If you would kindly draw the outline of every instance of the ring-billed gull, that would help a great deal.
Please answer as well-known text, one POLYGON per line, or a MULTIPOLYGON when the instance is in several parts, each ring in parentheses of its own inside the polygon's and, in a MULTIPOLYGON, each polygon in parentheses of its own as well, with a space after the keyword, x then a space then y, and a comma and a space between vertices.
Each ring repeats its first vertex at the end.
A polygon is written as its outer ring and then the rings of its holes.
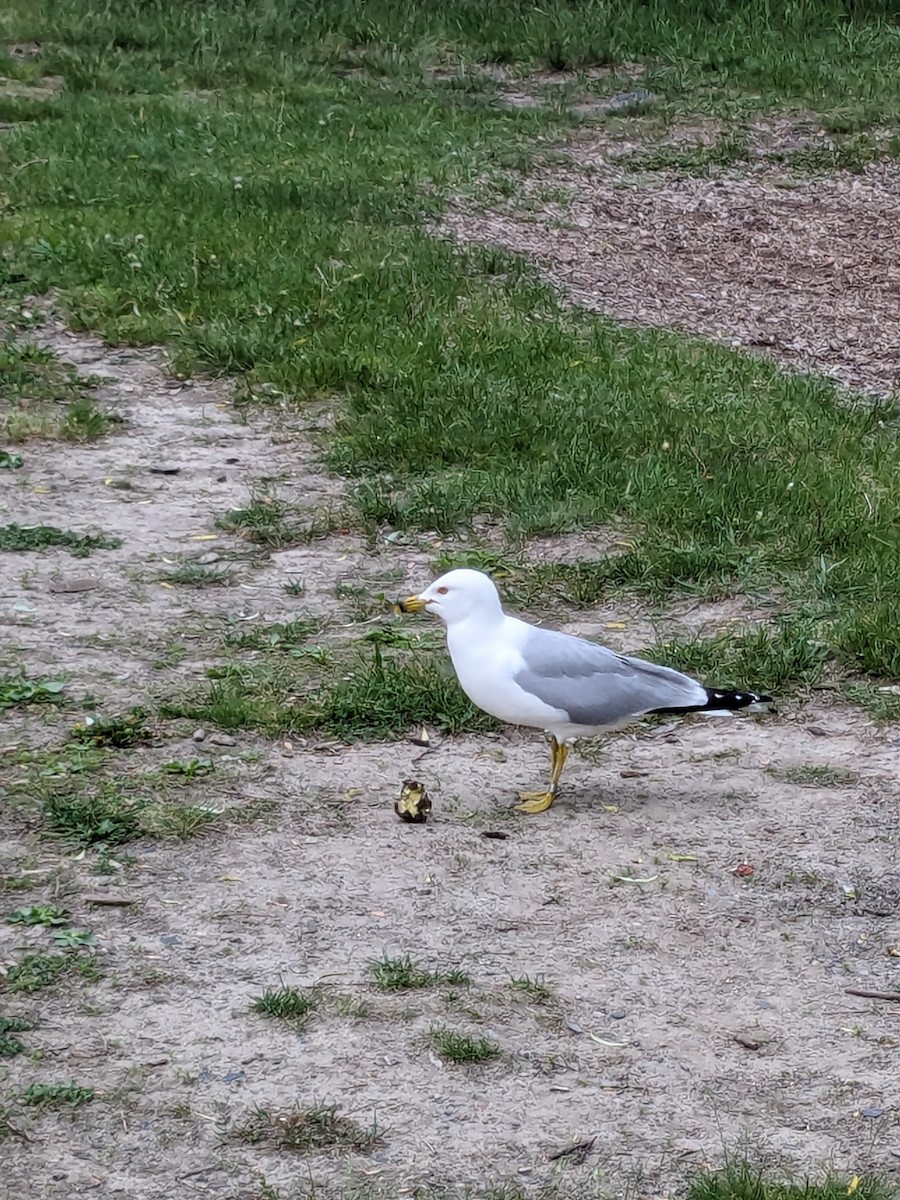
POLYGON ((648 714, 686 714, 729 715, 738 710, 760 711, 772 707, 771 697, 748 691, 739 692, 710 688, 676 670, 617 653, 607 647, 568 634, 536 627, 504 613, 497 587, 485 573, 459 568, 443 575, 422 592, 398 603, 402 612, 429 611, 446 624, 448 649, 460 686, 474 704, 504 722, 543 729, 551 738, 551 777, 547 790, 519 794, 521 812, 538 813, 551 808, 571 744, 577 739, 617 730, 648 714))

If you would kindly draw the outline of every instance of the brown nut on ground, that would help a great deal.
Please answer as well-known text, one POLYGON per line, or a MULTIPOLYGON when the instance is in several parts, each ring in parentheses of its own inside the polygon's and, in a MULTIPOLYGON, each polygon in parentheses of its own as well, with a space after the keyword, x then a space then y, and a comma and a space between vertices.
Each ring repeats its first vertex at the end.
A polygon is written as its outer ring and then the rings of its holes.
POLYGON ((424 786, 417 781, 409 779, 404 781, 399 798, 394 803, 394 810, 401 820, 408 823, 425 823, 432 809, 432 803, 424 786))

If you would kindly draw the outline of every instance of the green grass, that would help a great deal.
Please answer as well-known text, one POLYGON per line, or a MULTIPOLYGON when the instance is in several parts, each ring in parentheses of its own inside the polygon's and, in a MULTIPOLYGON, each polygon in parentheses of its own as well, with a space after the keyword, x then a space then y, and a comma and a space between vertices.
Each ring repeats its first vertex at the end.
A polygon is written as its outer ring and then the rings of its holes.
POLYGON ((69 364, 62 363, 52 351, 27 341, 18 341, 7 335, 0 343, 0 439, 15 444, 35 438, 51 438, 74 442, 86 442, 102 437, 120 418, 101 409, 88 394, 97 382, 83 377, 69 364))
POLYGON ((244 650, 257 650, 290 652, 306 644, 313 635, 321 630, 323 623, 321 619, 314 617, 301 617, 288 622, 279 622, 267 624, 236 624, 229 628, 224 638, 224 645, 229 648, 244 650))
POLYGON ((250 502, 247 507, 230 511, 216 522, 218 527, 241 536, 270 550, 287 548, 305 543, 346 526, 346 517, 330 509, 309 511, 294 508, 269 491, 256 491, 251 493, 250 502))
POLYGON ((179 717, 229 730, 248 729, 272 735, 318 732, 338 739, 353 740, 395 739, 424 723, 449 733, 494 729, 496 722, 472 706, 441 662, 430 657, 382 655, 377 645, 374 654, 365 653, 341 660, 323 673, 319 662, 307 666, 302 659, 277 665, 233 663, 209 672, 216 678, 206 692, 165 701, 160 710, 164 717, 179 717))
POLYGON ((46 1109, 67 1108, 72 1110, 92 1101, 95 1095, 94 1088, 83 1087, 72 1082, 68 1084, 32 1084, 22 1096, 22 1102, 27 1105, 46 1109))
POLYGON ((39 904, 16 909, 8 914, 5 919, 7 923, 31 926, 55 926, 65 924, 70 915, 68 910, 52 904, 39 904))
POLYGON ((10 994, 21 993, 30 994, 53 986, 70 976, 78 976, 89 983, 99 978, 99 969, 93 959, 70 952, 54 955, 39 953, 26 954, 20 961, 9 968, 6 978, 6 989, 10 994))
POLYGON ((787 768, 780 775, 786 782, 803 787, 826 788, 845 787, 855 782, 859 778, 855 773, 844 768, 818 764, 803 764, 787 768))
POLYGON ((61 700, 60 694, 65 686, 62 682, 43 678, 30 678, 20 671, 15 673, 0 676, 0 711, 17 707, 26 707, 37 704, 59 704, 61 700))
POLYGON ((88 557, 95 549, 117 549, 123 544, 121 539, 100 534, 81 534, 51 526, 21 526, 17 524, 0 526, 0 552, 27 552, 59 547, 66 548, 73 557, 88 557))
POLYGON ((235 582, 235 574, 232 568, 226 565, 201 564, 195 561, 185 561, 172 568, 161 572, 158 577, 160 581, 178 586, 201 588, 216 586, 229 586, 235 582))
POLYGON ((847 698, 864 709, 876 722, 887 722, 900 721, 900 694, 885 688, 872 687, 866 684, 848 684, 845 689, 845 694, 847 698))
POLYGON ((150 740, 152 736, 146 727, 148 716, 145 710, 140 707, 134 707, 121 715, 101 716, 90 717, 72 727, 70 736, 73 743, 78 746, 99 749, 127 749, 150 740))
POLYGON ((24 1045, 16 1035, 20 1033, 30 1031, 36 1027, 37 1022, 30 1017, 20 1016, 0 1016, 0 1059, 14 1057, 24 1050, 24 1045))
POLYGON ((252 1145, 268 1144, 282 1150, 303 1154, 314 1154, 334 1151, 366 1153, 384 1142, 383 1136, 374 1123, 369 1127, 363 1127, 341 1114, 335 1105, 294 1106, 291 1110, 279 1112, 260 1107, 255 1108, 243 1122, 234 1127, 233 1135, 243 1142, 252 1145))
POLYGON ((867 132, 839 136, 798 149, 782 150, 777 148, 769 149, 754 145, 747 130, 732 129, 719 134, 712 144, 662 144, 640 147, 631 153, 616 157, 616 166, 635 173, 664 171, 677 178, 695 176, 718 176, 739 164, 759 162, 760 158, 782 165, 787 172, 797 175, 816 174, 831 174, 838 171, 847 171, 859 174, 869 165, 880 160, 900 158, 900 136, 876 137, 867 132))
POLYGON ((386 992, 414 990, 429 988, 445 984, 457 986, 468 986, 470 979, 469 975, 459 967, 442 972, 436 972, 417 966, 408 955, 392 958, 386 955, 369 963, 369 971, 376 986, 386 992))
MULTIPOLYGON (((3 141, 7 294, 56 291, 74 321, 117 341, 169 344, 179 367, 240 375, 246 405, 327 400, 338 419, 325 447, 331 464, 351 477, 358 519, 365 524, 447 532, 488 517, 516 537, 602 528, 629 539, 631 550, 589 586, 718 595, 745 587, 778 588, 787 609, 808 621, 824 654, 852 673, 896 677, 900 671, 900 626, 893 615, 899 560, 897 406, 839 403, 831 382, 782 374, 766 362, 662 332, 643 332, 565 309, 523 262, 489 249, 460 250, 428 234, 452 193, 474 193, 489 204, 495 182, 515 177, 578 125, 562 104, 514 111, 497 103, 503 85, 477 71, 484 62, 574 70, 638 60, 650 64, 642 84, 680 112, 811 108, 846 132, 848 162, 874 151, 874 130, 900 118, 899 31, 887 2, 858 8, 832 0, 815 4, 642 2, 528 5, 452 0, 445 5, 367 3, 186 5, 169 1, 56 0, 42 18, 18 0, 3 21, 8 37, 40 39, 40 70, 65 78, 62 95, 30 107, 15 136, 3 141)), ((334 529, 335 515, 297 513, 264 483, 224 524, 271 549, 334 529)), ((357 676, 321 710, 322 729, 349 730, 364 724, 369 682, 357 676)), ((397 730, 401 721, 382 677, 371 737, 397 730)), ((259 710, 237 714, 236 685, 214 700, 239 725, 259 720, 259 710)), ((744 152, 732 133, 705 154, 723 163, 744 152)), ((800 656, 794 683, 809 677, 808 657, 798 644, 779 657, 800 656)), ((572 87, 617 90, 624 81, 581 79, 572 87)), ((767 646, 749 671, 757 679, 771 657, 767 646)))
POLYGON ((441 1058, 455 1064, 468 1065, 484 1063, 498 1058, 501 1053, 500 1046, 493 1039, 468 1035, 439 1025, 431 1029, 429 1036, 432 1047, 441 1058))
POLYGON ((812 684, 820 678, 829 650, 818 637, 815 622, 794 618, 780 619, 773 625, 744 630, 726 630, 710 638, 674 638, 648 647, 643 656, 691 674, 717 687, 782 692, 792 686, 812 684))
POLYGON ((51 787, 43 799, 42 816, 45 829, 72 845, 84 848, 98 846, 110 847, 123 845, 141 836, 144 830, 143 817, 148 802, 122 793, 114 782, 101 780, 84 791, 77 790, 66 784, 51 787))
POLYGON ((852 1182, 845 1177, 831 1176, 819 1181, 810 1179, 798 1180, 778 1179, 744 1159, 737 1159, 728 1163, 723 1169, 711 1172, 701 1171, 692 1175, 685 1196, 685 1200, 846 1200, 850 1194, 861 1200, 895 1200, 897 1189, 886 1182, 869 1175, 854 1178, 855 1184, 853 1191, 849 1190, 852 1182))
POLYGON ((284 1021, 297 1029, 304 1028, 319 1005, 319 994, 314 991, 301 992, 294 988, 286 986, 282 986, 277 989, 266 989, 262 995, 255 998, 250 1005, 252 1011, 268 1017, 284 1021))
POLYGON ((199 804, 159 803, 147 807, 142 813, 140 821, 142 831, 156 837, 187 840, 208 831, 223 818, 223 810, 209 805, 199 804))
POLYGON ((548 1005, 556 1002, 557 998, 556 992, 540 978, 536 978, 526 975, 511 979, 510 986, 515 992, 523 996, 532 1002, 539 1005, 548 1005))

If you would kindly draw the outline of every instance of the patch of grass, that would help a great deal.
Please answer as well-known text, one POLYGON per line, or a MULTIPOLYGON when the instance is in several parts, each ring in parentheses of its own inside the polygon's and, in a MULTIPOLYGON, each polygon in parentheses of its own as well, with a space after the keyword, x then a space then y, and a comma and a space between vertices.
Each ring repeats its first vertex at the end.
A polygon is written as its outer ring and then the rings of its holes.
POLYGON ((798 786, 831 788, 848 786, 856 781, 858 777, 854 772, 842 768, 816 764, 803 764, 785 769, 781 774, 783 779, 787 782, 798 786))
POLYGON ((150 740, 152 736, 146 727, 148 715, 142 707, 134 707, 120 716, 99 717, 90 717, 72 727, 70 735, 72 741, 78 745, 97 749, 102 748, 127 749, 150 740))
POLYGON ((426 659, 405 661, 399 658, 380 656, 377 652, 373 658, 361 657, 356 670, 316 699, 316 710, 311 719, 312 724, 335 738, 350 740, 379 740, 399 737, 413 727, 425 723, 452 734, 497 728, 497 724, 492 718, 474 707, 444 667, 443 662, 426 659))
POLYGON ((303 1154, 311 1154, 334 1151, 366 1153, 384 1142, 383 1136, 374 1123, 371 1127, 363 1127, 341 1114, 335 1105, 317 1105, 306 1107, 296 1106, 284 1112, 275 1112, 259 1107, 255 1108, 241 1125, 235 1126, 234 1135, 250 1145, 268 1144, 280 1149, 303 1154))
POLYGON ((158 577, 160 581, 178 586, 200 588, 222 586, 229 586, 235 582, 235 573, 231 567, 215 564, 204 564, 187 559, 171 569, 161 572, 158 577))
POLYGON ((86 393, 96 385, 96 380, 83 378, 71 365, 61 362, 52 351, 29 342, 6 338, 0 344, 0 438, 17 444, 33 438, 52 438, 75 442, 91 441, 103 436, 118 419, 100 408, 86 393))
POLYGON ((385 991, 399 991, 429 988, 445 984, 460 986, 467 986, 470 982, 470 976, 460 968, 453 968, 445 972, 435 972, 416 966, 408 954, 401 957, 391 958, 386 955, 369 963, 369 971, 376 986, 385 991))
POLYGON ((486 571, 497 581, 505 598, 514 605, 556 608, 560 602, 576 608, 586 608, 616 597, 624 590, 647 596, 654 600, 668 601, 674 591, 713 600, 730 597, 756 581, 756 565, 753 557, 726 547, 710 548, 690 544, 657 546, 606 554, 603 558, 562 562, 530 563, 513 557, 511 553, 473 550, 457 553, 443 552, 436 564, 437 574, 463 565, 486 571))
POLYGON ((228 630, 224 639, 224 645, 231 648, 270 651, 290 651, 306 644, 311 636, 322 629, 322 620, 313 617, 295 618, 289 622, 248 626, 243 628, 235 626, 228 630))
POLYGON ((189 760, 171 760, 162 764, 161 771, 166 775, 175 777, 176 779, 188 781, 207 776, 213 773, 215 768, 212 760, 205 758, 193 758, 189 760))
POLYGON ((6 922, 13 924, 20 924, 28 926, 56 926, 65 924, 70 915, 68 910, 52 904, 39 904, 17 909, 7 915, 6 922))
POLYGON ((68 1084, 32 1084, 22 1096, 22 1102, 27 1105, 38 1107, 42 1109, 59 1108, 75 1109, 93 1100, 95 1095, 94 1088, 83 1087, 72 1082, 68 1084))
POLYGON ((900 641, 897 637, 898 619, 898 605, 896 596, 857 611, 845 621, 838 624, 835 640, 838 652, 852 667, 867 674, 900 680, 900 641))
POLYGON ((370 1018, 374 1013, 373 1007, 365 998, 349 995, 343 995, 335 997, 335 1008, 339 1016, 354 1020, 364 1020, 370 1018))
POLYGON ((442 1059, 457 1064, 480 1064, 500 1057, 501 1051, 499 1044, 488 1038, 472 1036, 441 1026, 431 1029, 429 1036, 433 1049, 442 1059))
POLYGON ((199 835, 207 831, 223 817, 223 809, 202 805, 168 804, 153 804, 144 808, 140 815, 140 824, 142 830, 154 836, 186 840, 199 835))
POLYGON ((732 130, 718 135, 714 143, 689 145, 660 145, 647 149, 638 150, 627 156, 618 158, 616 163, 636 173, 666 171, 677 177, 710 175, 751 158, 753 151, 746 133, 732 130))
POLYGON ((861 707, 877 722, 891 722, 900 721, 900 692, 896 692, 887 687, 879 688, 864 684, 848 684, 844 690, 847 697, 851 702, 861 707))
POLYGON ((827 646, 819 640, 814 624, 801 620, 784 619, 774 629, 765 626, 743 631, 722 631, 711 638, 675 638, 654 645, 641 652, 641 657, 670 666, 696 676, 709 686, 758 690, 762 692, 782 692, 793 686, 813 684, 819 679, 828 656, 827 646))
POLYGON ((112 781, 98 781, 93 790, 83 792, 71 789, 64 785, 51 788, 42 801, 42 817, 46 829, 73 845, 82 847, 123 845, 141 836, 143 829, 142 818, 148 802, 124 795, 112 781))
POLYGON ((0 1016, 0 1058, 7 1058, 15 1056, 23 1051, 24 1045, 15 1034, 29 1031, 37 1027, 37 1022, 27 1016, 0 1016))
POLYGON ((318 510, 314 513, 296 509, 270 492, 252 492, 249 505, 243 509, 233 510, 216 522, 218 527, 241 536, 268 549, 281 549, 301 544, 326 535, 346 525, 346 518, 327 510, 318 510))
POLYGON ((516 992, 524 996, 535 1004, 542 1005, 547 1005, 555 1002, 557 998, 555 991, 541 979, 526 975, 510 980, 510 987, 516 992))
POLYGON ((60 704, 60 694, 65 686, 62 682, 43 678, 30 678, 22 671, 0 676, 0 711, 16 707, 25 707, 36 704, 60 704))
POLYGON ((53 955, 35 953, 24 956, 21 961, 10 967, 6 977, 6 988, 9 993, 31 993, 54 986, 67 976, 76 975, 89 983, 99 978, 99 970, 94 960, 72 953, 53 955))
POLYGON ((849 1189, 851 1182, 846 1177, 830 1176, 821 1181, 805 1180, 778 1180, 749 1161, 737 1160, 728 1163, 722 1170, 698 1172, 691 1177, 686 1193, 686 1200, 846 1200, 849 1194, 864 1200, 893 1200, 896 1191, 885 1182, 872 1176, 854 1177, 852 1193, 849 1189))
POLYGON ((250 1005, 252 1011, 271 1018, 282 1020, 297 1029, 305 1028, 311 1016, 319 1006, 319 994, 314 990, 301 992, 294 988, 285 986, 275 989, 267 988, 262 995, 255 998, 250 1005))
POLYGON ((228 730, 249 729, 270 735, 299 734, 315 731, 344 741, 395 739, 423 723, 449 733, 493 729, 497 723, 470 703, 441 659, 384 656, 376 644, 373 655, 336 663, 326 682, 312 678, 301 660, 285 668, 261 669, 234 664, 212 671, 217 677, 204 695, 170 700, 160 705, 161 716, 178 717, 228 730))
POLYGON ((95 549, 118 549, 122 544, 122 539, 101 534, 80 534, 50 526, 22 526, 15 524, 0 526, 0 552, 30 552, 59 547, 65 548, 75 557, 88 557, 95 549))

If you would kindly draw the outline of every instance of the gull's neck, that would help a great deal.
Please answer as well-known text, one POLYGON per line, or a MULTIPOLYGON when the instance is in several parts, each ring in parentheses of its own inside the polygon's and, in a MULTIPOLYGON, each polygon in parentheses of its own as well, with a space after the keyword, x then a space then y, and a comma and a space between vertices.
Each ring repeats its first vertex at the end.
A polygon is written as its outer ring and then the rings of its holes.
POLYGON ((495 641, 502 629, 510 620, 499 605, 494 609, 482 609, 472 613, 464 619, 447 626, 446 630, 448 645, 464 643, 470 647, 495 641))

